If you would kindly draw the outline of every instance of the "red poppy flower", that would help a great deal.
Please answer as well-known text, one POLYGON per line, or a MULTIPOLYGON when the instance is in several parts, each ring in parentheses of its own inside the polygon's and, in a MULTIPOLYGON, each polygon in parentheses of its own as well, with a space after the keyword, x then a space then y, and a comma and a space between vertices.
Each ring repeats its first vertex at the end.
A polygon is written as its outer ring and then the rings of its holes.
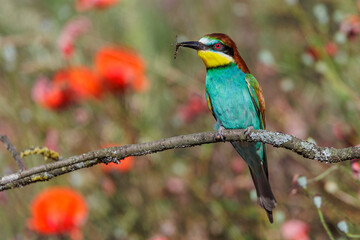
POLYGON ((28 220, 28 224, 29 228, 41 234, 46 235, 70 234, 73 237, 79 238, 80 231, 79 229, 86 219, 88 210, 84 199, 79 193, 69 188, 57 187, 53 187, 43 191, 35 197, 31 204, 31 210, 32 218, 28 220))
POLYGON ((95 67, 100 76, 102 77, 106 86, 111 90, 123 91, 130 87, 137 91, 142 91, 147 89, 148 85, 147 79, 145 77, 145 66, 143 61, 135 52, 128 49, 123 48, 109 47, 104 47, 97 52, 95 59, 95 67))
POLYGON ((118 0, 77 0, 76 3, 76 9, 80 11, 88 10, 92 8, 98 8, 100 9, 112 6, 118 2, 118 0))
POLYGON ((81 66, 79 67, 74 67, 58 71, 55 75, 52 82, 45 78, 41 78, 36 81, 32 91, 32 96, 35 102, 46 108, 54 110, 66 107, 67 106, 74 102, 92 97, 98 98, 102 96, 102 90, 100 82, 95 73, 90 69, 81 66))
POLYGON ((54 77, 53 82, 54 85, 62 85, 69 89, 72 92, 74 100, 80 100, 92 97, 98 98, 102 96, 102 90, 100 82, 97 76, 92 70, 88 68, 83 66, 74 67, 62 70, 57 72, 54 77))
MULTIPOLYGON (((129 156, 120 161, 120 163, 119 164, 113 163, 112 162, 107 164, 104 163, 100 165, 103 172, 108 173, 117 171, 120 172, 128 172, 133 167, 134 163, 134 157, 130 156, 129 156)), ((119 146, 121 145, 115 144, 107 144, 102 147, 103 148, 119 146)))
POLYGON ((45 108, 54 110, 58 109, 63 108, 69 105, 71 102, 70 92, 65 88, 59 85, 53 85, 48 79, 44 77, 39 77, 36 81, 33 87, 32 92, 32 97, 34 101, 40 105, 45 108))

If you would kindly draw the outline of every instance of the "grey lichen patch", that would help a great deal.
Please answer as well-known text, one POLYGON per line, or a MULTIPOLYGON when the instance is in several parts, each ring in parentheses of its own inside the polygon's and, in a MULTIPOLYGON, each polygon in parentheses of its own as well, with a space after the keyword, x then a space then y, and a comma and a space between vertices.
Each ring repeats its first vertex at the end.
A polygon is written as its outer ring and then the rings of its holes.
POLYGON ((306 158, 315 159, 320 157, 321 153, 321 152, 314 143, 306 141, 302 141, 302 142, 296 144, 294 151, 306 158))
POLYGON ((327 162, 328 160, 331 155, 330 149, 329 148, 325 148, 327 149, 323 149, 325 150, 322 152, 324 157, 327 162))
POLYGON ((85 166, 83 162, 81 162, 74 165, 77 169, 79 169, 86 167, 85 166))
POLYGON ((54 177, 54 175, 50 173, 45 172, 44 174, 44 178, 47 180, 48 180, 54 177))
POLYGON ((316 160, 318 160, 322 162, 328 163, 329 161, 329 159, 332 155, 332 153, 330 149, 328 148, 321 148, 323 149, 318 150, 320 149, 314 149, 315 153, 314 158, 316 160))
POLYGON ((19 174, 17 172, 16 174, 12 174, 7 176, 2 177, 0 181, 3 182, 10 182, 18 179, 19 178, 19 174))
MULTIPOLYGON (((247 136, 249 136, 251 140, 256 141, 258 141, 262 139, 267 140, 271 139, 267 137, 269 136, 264 136, 260 133, 256 132, 249 132, 251 133, 247 136)), ((244 137, 244 140, 246 140, 246 137, 244 137)))
POLYGON ((287 142, 291 141, 292 139, 293 138, 289 135, 287 135, 279 133, 276 132, 271 134, 267 132, 261 132, 257 133, 251 132, 250 137, 255 140, 261 140, 261 141, 266 143, 271 144, 275 147, 278 147, 287 142))
POLYGON ((302 148, 307 151, 312 151, 315 146, 315 144, 307 141, 304 141, 300 143, 301 148, 302 148))
POLYGON ((287 142, 291 141, 291 136, 278 133, 275 133, 275 137, 272 137, 271 140, 273 141, 274 145, 275 146, 279 146, 287 142))

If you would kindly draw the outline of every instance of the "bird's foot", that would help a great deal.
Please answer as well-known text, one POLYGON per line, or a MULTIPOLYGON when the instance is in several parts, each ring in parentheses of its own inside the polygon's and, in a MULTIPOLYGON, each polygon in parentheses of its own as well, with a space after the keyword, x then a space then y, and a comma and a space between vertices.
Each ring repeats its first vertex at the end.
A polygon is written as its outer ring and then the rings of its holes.
POLYGON ((252 127, 254 126, 251 126, 247 127, 244 131, 245 138, 248 139, 250 138, 251 130, 255 129, 252 127))
POLYGON ((224 137, 223 132, 225 128, 222 126, 220 126, 217 132, 216 137, 217 140, 223 140, 221 141, 225 142, 225 135, 224 137))

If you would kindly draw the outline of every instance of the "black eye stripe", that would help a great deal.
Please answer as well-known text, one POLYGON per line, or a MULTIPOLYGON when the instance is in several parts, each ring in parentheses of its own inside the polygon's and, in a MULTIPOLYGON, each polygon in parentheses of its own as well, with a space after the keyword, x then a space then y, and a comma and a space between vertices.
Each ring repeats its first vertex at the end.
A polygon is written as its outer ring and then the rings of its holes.
POLYGON ((230 47, 221 43, 220 42, 221 47, 219 48, 214 47, 219 43, 215 43, 215 44, 211 46, 212 49, 216 51, 222 52, 233 57, 234 55, 233 49, 230 47))

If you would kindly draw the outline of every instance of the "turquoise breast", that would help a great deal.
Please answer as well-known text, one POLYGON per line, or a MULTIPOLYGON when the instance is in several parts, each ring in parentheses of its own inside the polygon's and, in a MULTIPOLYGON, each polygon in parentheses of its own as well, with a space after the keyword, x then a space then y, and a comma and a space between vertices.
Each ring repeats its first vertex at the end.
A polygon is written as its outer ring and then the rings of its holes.
POLYGON ((213 114, 214 114, 218 122, 227 129, 244 129, 252 125, 256 129, 260 129, 260 124, 258 115, 252 101, 247 84, 245 80, 245 75, 234 63, 225 67, 212 68, 207 70, 206 81, 206 91, 211 101, 213 114))

